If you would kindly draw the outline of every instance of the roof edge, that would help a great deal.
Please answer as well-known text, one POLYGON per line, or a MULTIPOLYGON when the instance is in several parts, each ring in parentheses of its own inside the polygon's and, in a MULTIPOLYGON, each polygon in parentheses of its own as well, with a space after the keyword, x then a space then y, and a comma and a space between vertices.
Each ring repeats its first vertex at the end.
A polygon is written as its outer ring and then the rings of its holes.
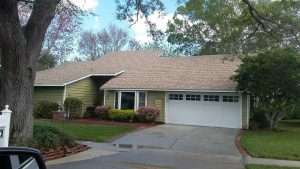
POLYGON ((53 87, 51 86, 55 87, 54 86, 58 87, 62 87, 73 83, 89 77, 96 76, 117 76, 125 72, 125 70, 123 70, 121 71, 116 73, 110 74, 90 74, 86 76, 84 76, 80 78, 74 80, 61 84, 56 85, 52 84, 35 84, 33 85, 37 87, 42 86, 49 86, 53 87))
POLYGON ((100 89, 105 90, 116 90, 137 91, 157 91, 174 92, 220 92, 229 93, 236 92, 240 92, 242 91, 228 90, 208 90, 192 89, 136 89, 130 88, 126 89, 120 88, 101 88, 100 86, 100 89))

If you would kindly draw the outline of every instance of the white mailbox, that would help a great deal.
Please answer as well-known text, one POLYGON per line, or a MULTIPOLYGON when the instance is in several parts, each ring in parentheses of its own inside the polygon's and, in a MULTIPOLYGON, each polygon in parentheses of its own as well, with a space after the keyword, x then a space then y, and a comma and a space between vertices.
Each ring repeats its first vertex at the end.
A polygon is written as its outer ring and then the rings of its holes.
POLYGON ((10 108, 8 107, 10 106, 6 105, 4 110, 1 111, 0 120, 0 147, 8 147, 9 139, 10 124, 11 116, 12 111, 8 109, 10 108))

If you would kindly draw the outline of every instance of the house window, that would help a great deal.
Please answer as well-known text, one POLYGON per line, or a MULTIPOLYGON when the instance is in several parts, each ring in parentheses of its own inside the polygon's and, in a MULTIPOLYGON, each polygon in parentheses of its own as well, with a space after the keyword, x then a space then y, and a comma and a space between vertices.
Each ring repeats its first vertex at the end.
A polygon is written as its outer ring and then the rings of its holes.
POLYGON ((200 101, 201 99, 201 95, 187 94, 186 96, 186 100, 191 101, 200 101))
POLYGON ((219 100, 219 95, 204 95, 204 101, 213 101, 218 102, 219 100))
POLYGON ((239 96, 223 96, 223 102, 239 102, 239 96))
POLYGON ((121 108, 122 110, 131 109, 135 109, 135 92, 121 92, 121 108))
POLYGON ((114 108, 116 109, 120 108, 118 106, 118 100, 119 96, 118 98, 119 93, 117 92, 115 92, 115 101, 114 108))
POLYGON ((116 93, 115 91, 114 108, 117 109, 123 109, 121 110, 130 109, 134 109, 134 110, 140 107, 148 106, 147 105, 147 93, 145 92, 126 91, 117 91, 116 93))
POLYGON ((169 100, 183 100, 183 94, 169 94, 169 100))
POLYGON ((138 108, 141 107, 147 106, 146 105, 146 92, 139 92, 138 95, 138 108))

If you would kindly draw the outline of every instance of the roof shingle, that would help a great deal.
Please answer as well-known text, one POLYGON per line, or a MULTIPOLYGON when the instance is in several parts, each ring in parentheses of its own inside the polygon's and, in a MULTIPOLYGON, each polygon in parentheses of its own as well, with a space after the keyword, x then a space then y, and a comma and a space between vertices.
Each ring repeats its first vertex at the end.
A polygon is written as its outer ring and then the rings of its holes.
POLYGON ((47 83, 63 83, 91 74, 116 73, 122 70, 125 70, 125 72, 113 78, 101 87, 103 89, 138 89, 161 90, 192 90, 215 91, 234 91, 237 84, 228 78, 233 75, 239 64, 239 61, 224 61, 220 55, 211 55, 188 57, 158 57, 161 51, 135 51, 133 52, 111 52, 100 58, 95 61, 68 63, 49 70, 38 72, 36 80, 36 84, 47 83))

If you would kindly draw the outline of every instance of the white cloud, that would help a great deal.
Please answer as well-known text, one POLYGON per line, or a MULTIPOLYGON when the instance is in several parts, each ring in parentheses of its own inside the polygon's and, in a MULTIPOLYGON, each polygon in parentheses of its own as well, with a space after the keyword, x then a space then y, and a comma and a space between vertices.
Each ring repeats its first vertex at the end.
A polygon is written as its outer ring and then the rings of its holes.
MULTIPOLYGON (((135 40, 136 40, 142 43, 149 42, 153 41, 152 40, 151 35, 148 34, 149 27, 148 26, 145 22, 145 18, 139 18, 138 22, 133 25, 131 27, 135 34, 135 40)), ((159 30, 164 31, 162 32, 166 31, 168 21, 172 19, 173 15, 174 14, 170 14, 163 16, 160 15, 159 12, 155 12, 148 17, 150 21, 156 24, 156 28, 159 30)))
POLYGON ((83 10, 95 10, 98 5, 98 0, 71 0, 75 5, 79 7, 83 10))

